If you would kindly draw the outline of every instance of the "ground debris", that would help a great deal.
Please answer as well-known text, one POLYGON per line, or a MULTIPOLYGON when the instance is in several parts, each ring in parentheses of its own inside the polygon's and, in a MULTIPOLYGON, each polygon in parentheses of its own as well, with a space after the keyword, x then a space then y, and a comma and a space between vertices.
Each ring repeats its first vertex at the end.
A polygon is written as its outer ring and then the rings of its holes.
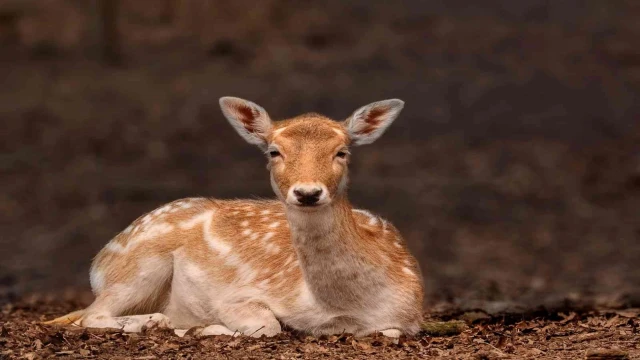
POLYGON ((247 358, 254 359, 271 358, 282 359, 319 358, 370 359, 402 359, 435 357, 465 359, 544 359, 549 358, 586 359, 640 359, 640 347, 637 342, 640 319, 626 316, 633 313, 622 310, 584 313, 570 312, 526 319, 514 322, 505 322, 502 316, 482 316, 480 320, 468 323, 435 313, 425 314, 424 330, 416 336, 403 336, 398 339, 388 338, 379 333, 359 338, 347 333, 328 336, 313 337, 294 332, 285 332, 272 338, 259 338, 223 336, 190 336, 179 337, 170 331, 151 329, 143 333, 134 334, 115 329, 88 329, 39 325, 44 313, 48 319, 75 309, 76 304, 62 300, 30 302, 28 307, 19 301, 4 308, 8 310, 0 318, 0 359, 75 359, 136 359, 140 360, 163 359, 224 359, 247 358))

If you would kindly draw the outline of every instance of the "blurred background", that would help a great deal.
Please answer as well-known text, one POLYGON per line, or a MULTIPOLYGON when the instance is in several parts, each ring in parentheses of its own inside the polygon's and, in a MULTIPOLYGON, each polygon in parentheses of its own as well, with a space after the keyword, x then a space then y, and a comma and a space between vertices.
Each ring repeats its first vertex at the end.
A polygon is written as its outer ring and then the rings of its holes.
POLYGON ((513 305, 531 308, 570 301, 584 301, 611 306, 640 305, 640 1, 548 0, 349 1, 237 0, 0 0, 0 188, 0 298, 6 299, 31 291, 46 292, 69 288, 88 289, 88 270, 92 257, 112 237, 140 215, 168 201, 187 196, 236 197, 273 197, 263 156, 234 132, 218 110, 217 99, 225 95, 239 96, 263 105, 275 120, 313 111, 341 120, 361 105, 395 96, 407 101, 403 114, 377 143, 354 150, 350 195, 354 204, 381 214, 400 228, 423 267, 429 305, 445 302, 474 307, 513 305))

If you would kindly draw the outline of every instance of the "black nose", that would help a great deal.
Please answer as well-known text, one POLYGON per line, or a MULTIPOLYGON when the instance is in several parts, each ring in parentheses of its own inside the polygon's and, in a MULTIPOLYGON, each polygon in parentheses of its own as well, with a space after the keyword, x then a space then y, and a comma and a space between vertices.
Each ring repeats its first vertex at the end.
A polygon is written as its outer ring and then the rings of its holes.
POLYGON ((299 202, 303 205, 313 205, 318 202, 322 193, 322 189, 318 188, 311 189, 295 189, 293 192, 299 202))

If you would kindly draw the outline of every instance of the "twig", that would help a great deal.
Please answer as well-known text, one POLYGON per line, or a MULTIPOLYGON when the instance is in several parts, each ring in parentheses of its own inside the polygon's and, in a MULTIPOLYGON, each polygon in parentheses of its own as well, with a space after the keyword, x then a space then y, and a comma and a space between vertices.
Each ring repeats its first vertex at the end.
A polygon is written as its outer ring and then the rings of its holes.
POLYGON ((231 339, 228 340, 225 345, 228 345, 235 337, 235 336, 238 332, 237 328, 231 336, 231 339))
POLYGON ((249 335, 249 337, 251 337, 256 333, 264 328, 265 327, 264 325, 249 335))

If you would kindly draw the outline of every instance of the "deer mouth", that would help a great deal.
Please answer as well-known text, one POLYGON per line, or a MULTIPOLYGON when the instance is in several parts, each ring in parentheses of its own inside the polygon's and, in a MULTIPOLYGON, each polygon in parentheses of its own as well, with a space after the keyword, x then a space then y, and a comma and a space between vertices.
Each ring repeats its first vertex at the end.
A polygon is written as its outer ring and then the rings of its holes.
POLYGON ((327 206, 330 203, 322 202, 317 202, 315 203, 297 203, 289 204, 294 208, 301 211, 311 212, 327 206))

